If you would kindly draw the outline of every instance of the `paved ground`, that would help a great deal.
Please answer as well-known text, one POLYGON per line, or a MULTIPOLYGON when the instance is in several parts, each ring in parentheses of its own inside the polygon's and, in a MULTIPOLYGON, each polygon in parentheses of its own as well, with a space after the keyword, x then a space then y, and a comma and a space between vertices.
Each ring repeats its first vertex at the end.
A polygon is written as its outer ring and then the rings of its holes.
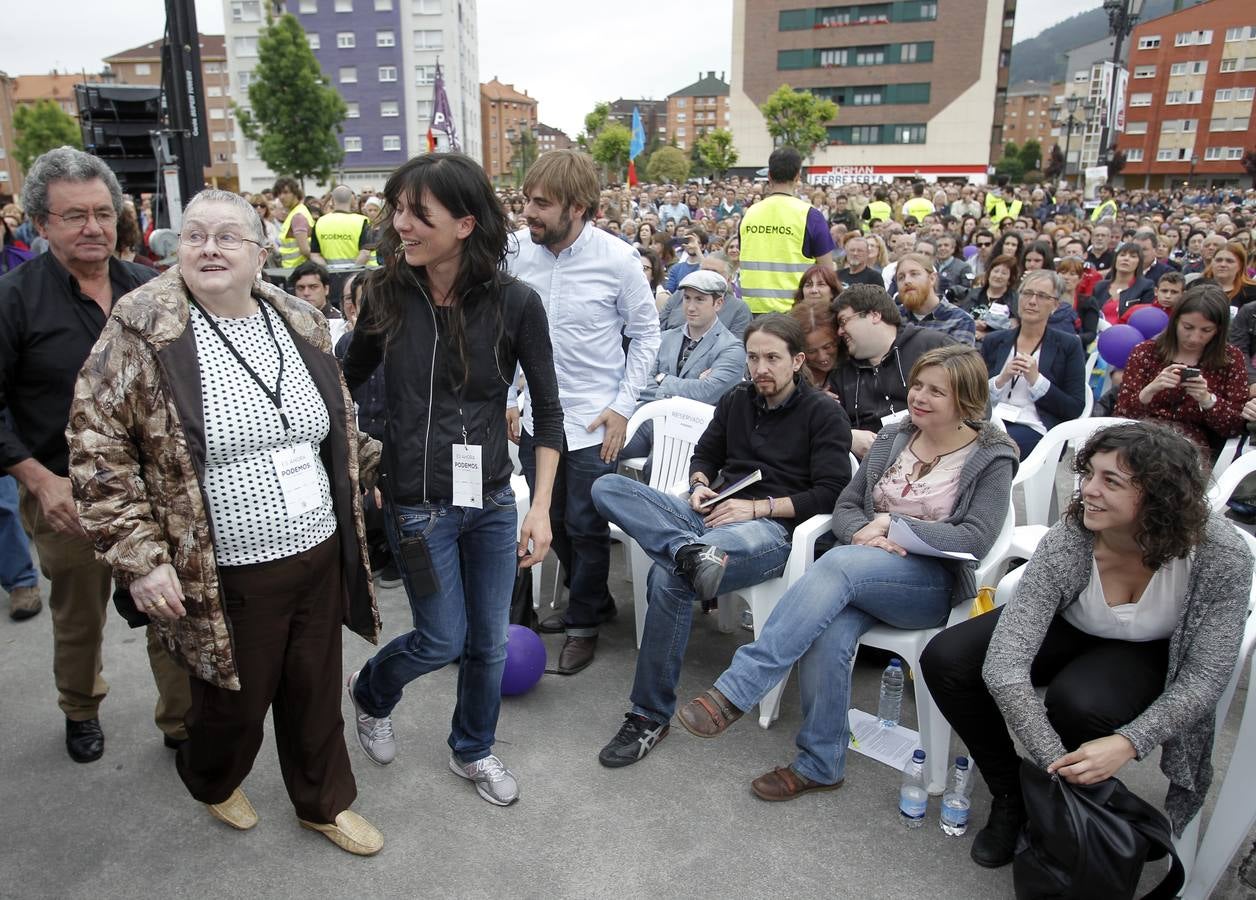
MULTIPOLYGON (((635 661, 630 594, 617 549, 612 587, 620 601, 620 618, 605 629, 594 666, 573 678, 547 675, 531 694, 505 701, 497 751, 520 776, 522 800, 508 809, 493 808, 446 768, 446 735, 456 673, 451 667, 412 684, 395 717, 401 748, 397 762, 384 769, 369 763, 348 735, 359 788, 358 809, 385 832, 387 845, 376 859, 354 859, 295 823, 269 737, 245 786, 262 819, 251 833, 232 832, 186 795, 151 719, 154 695, 142 637, 113 616, 106 635, 105 672, 113 688, 102 709, 107 754, 97 764, 75 765, 63 751, 63 727, 52 686, 50 621, 47 613, 20 625, 0 616, 5 687, 0 696, 0 898, 241 897, 636 897, 819 896, 989 898, 1011 897, 1011 868, 990 872, 968 861, 970 836, 949 839, 937 828, 937 799, 932 800, 928 827, 908 833, 895 822, 899 773, 852 753, 843 790, 770 805, 751 796, 747 783, 767 768, 789 762, 800 711, 795 687, 788 687, 781 719, 765 732, 747 717, 717 742, 698 741, 678 727, 643 763, 617 771, 598 765, 595 753, 619 726, 635 661)), ((709 685, 747 634, 720 635, 711 616, 696 625, 680 690, 687 698, 709 685)), ((871 655, 855 668, 854 704, 873 709, 883 657, 871 655)), ((1145 796, 1162 799, 1166 783, 1152 760, 1131 770, 1127 782, 1145 796)), ((409 617, 400 589, 381 592, 386 638, 404 629, 409 617)), ((345 671, 355 668, 371 653, 368 644, 345 632, 345 671)), ((1256 899, 1230 875, 1217 897, 1256 899)), ((983 823, 989 797, 979 785, 972 815, 983 823)), ((1218 765, 1227 760, 1236 727, 1232 720, 1218 752, 1218 765)), ((905 724, 915 726, 911 696, 904 698, 905 724)), ((561 638, 545 637, 553 662, 561 638)))

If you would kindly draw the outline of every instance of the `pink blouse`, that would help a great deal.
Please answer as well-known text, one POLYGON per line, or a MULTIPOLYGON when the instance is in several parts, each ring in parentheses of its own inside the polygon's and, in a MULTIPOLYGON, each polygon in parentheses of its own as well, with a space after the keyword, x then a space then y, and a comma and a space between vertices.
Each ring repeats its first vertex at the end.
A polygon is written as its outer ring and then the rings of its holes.
POLYGON ((960 475, 966 460, 976 447, 976 440, 968 445, 942 458, 929 474, 918 480, 907 480, 920 460, 908 445, 885 472, 872 491, 875 512, 906 516, 926 521, 940 521, 951 515, 957 498, 960 475))

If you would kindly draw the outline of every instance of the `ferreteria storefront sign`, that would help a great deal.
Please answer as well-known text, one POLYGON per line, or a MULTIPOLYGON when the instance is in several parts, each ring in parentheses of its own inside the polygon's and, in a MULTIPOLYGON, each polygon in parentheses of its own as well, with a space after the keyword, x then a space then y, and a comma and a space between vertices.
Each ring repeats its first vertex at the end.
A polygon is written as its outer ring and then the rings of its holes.
POLYGON ((968 165, 889 166, 863 165, 815 166, 806 168, 806 179, 809 184, 822 185, 837 185, 867 183, 888 183, 898 180, 922 180, 930 182, 941 180, 962 180, 983 184, 987 179, 987 167, 983 164, 968 165))

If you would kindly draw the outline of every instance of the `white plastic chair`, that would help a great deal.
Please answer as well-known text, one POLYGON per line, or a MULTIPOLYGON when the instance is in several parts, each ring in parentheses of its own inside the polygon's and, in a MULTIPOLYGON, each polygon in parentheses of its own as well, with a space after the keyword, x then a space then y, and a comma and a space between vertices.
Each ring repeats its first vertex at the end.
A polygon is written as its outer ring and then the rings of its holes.
MULTIPOLYGON (((884 624, 874 626, 860 638, 860 645, 886 650, 898 656, 913 675, 912 683, 915 696, 920 745, 925 750, 929 793, 937 796, 944 793, 948 768, 951 728, 932 697, 923 678, 918 677, 920 656, 928 642, 944 628, 960 623, 969 617, 972 604, 965 602, 954 607, 945 626, 915 630, 900 629, 884 624)), ((989 553, 980 561, 975 576, 977 586, 994 585, 1011 546, 1015 521, 1014 505, 1009 501, 1009 509, 1000 533, 989 553)))
MULTIPOLYGON (((625 441, 630 440, 642 423, 653 421, 653 459, 649 486, 662 491, 670 491, 679 483, 687 483, 693 448, 711 420, 715 410, 713 406, 686 398, 675 397, 648 403, 639 408, 629 420, 625 441)), ((641 645, 647 608, 647 581, 651 560, 634 540, 616 526, 612 525, 612 538, 624 542, 628 561, 633 593, 637 648, 641 645)))
POLYGON ((1212 469, 1212 474, 1214 478, 1220 477, 1231 465, 1236 459, 1241 438, 1237 436, 1228 439, 1225 443, 1212 469))
POLYGON ((1256 453, 1246 452, 1218 473, 1214 467, 1213 475, 1214 483, 1208 493, 1208 499, 1214 511, 1224 512, 1228 501, 1246 476, 1256 471, 1256 453))
POLYGON ((1100 357, 1097 350, 1091 353, 1086 360, 1085 365, 1085 388, 1084 407, 1082 412, 1080 418, 1084 419, 1089 418, 1092 412, 1095 401, 1095 393, 1090 384, 1090 380, 1100 357))
POLYGON ((1029 456, 1022 460, 1013 482, 1014 490, 1019 484, 1024 494, 1026 524, 1016 527, 1009 555, 1028 559, 1051 524, 1051 503, 1055 493, 1056 477, 1062 451, 1067 447, 1078 447, 1099 430, 1108 426, 1135 421, 1129 419, 1109 417, 1079 419, 1060 423, 1044 435, 1029 456))
MULTIPOLYGON (((1256 805, 1252 802, 1249 779, 1256 756, 1256 694, 1249 679, 1248 691, 1235 747, 1217 794, 1217 804, 1200 841, 1202 811, 1187 825, 1181 838, 1175 840, 1175 846, 1187 872, 1187 881, 1180 896, 1186 900, 1203 900, 1210 895, 1256 820, 1256 805)), ((1232 675, 1216 707, 1216 735, 1220 735, 1247 660, 1256 646, 1256 583, 1254 583, 1239 653, 1232 675)), ((1256 558, 1256 538, 1242 529, 1236 529, 1256 558)))

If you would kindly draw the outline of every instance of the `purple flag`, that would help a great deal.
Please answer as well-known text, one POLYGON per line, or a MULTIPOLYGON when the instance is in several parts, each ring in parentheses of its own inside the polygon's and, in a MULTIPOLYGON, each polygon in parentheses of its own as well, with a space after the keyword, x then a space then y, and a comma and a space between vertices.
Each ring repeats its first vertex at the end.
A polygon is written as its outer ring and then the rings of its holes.
POLYGON ((460 150, 455 127, 446 92, 439 62, 437 62, 433 90, 433 112, 430 131, 434 133, 438 132, 446 135, 448 140, 448 149, 454 151, 460 150))

